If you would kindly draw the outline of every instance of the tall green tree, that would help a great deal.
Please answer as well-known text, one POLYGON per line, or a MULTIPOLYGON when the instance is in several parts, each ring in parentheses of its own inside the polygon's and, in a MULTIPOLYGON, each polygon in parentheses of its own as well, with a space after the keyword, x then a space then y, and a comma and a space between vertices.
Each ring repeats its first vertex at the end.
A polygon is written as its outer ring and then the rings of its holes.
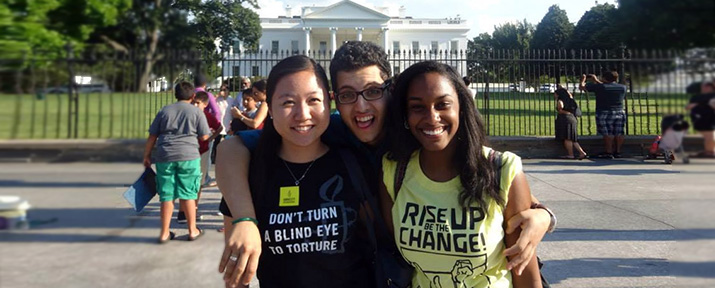
POLYGON ((615 50, 621 47, 622 39, 619 29, 616 15, 617 11, 615 6, 611 4, 600 4, 593 7, 583 15, 575 27, 567 46, 570 49, 592 49, 615 50))
POLYGON ((552 5, 546 14, 542 19, 540 23, 537 24, 530 47, 533 49, 564 49, 573 32, 574 26, 569 21, 566 11, 562 10, 558 5, 552 5))
POLYGON ((63 51, 63 46, 69 43, 79 46, 86 41, 94 30, 100 27, 117 24, 118 16, 131 6, 131 0, 6 0, 0 3, 0 52, 5 54, 12 53, 31 53, 33 49, 42 49, 44 54, 63 51))
POLYGON ((534 26, 525 20, 514 23, 506 23, 495 27, 492 37, 491 44, 494 49, 524 50, 529 49, 529 44, 532 38, 534 30, 534 26))
POLYGON ((684 49, 696 47, 715 47, 715 1, 707 0, 680 0, 676 1, 664 0, 619 0, 618 15, 619 29, 623 32, 624 40, 629 48, 664 49, 674 48, 679 49, 684 49))
POLYGON ((139 76, 136 82, 136 91, 144 91, 151 77, 153 69, 157 62, 163 60, 167 56, 165 52, 170 49, 200 49, 204 56, 215 56, 217 48, 214 42, 219 39, 223 49, 229 46, 232 40, 236 39, 246 42, 248 46, 256 44, 261 35, 260 22, 257 14, 250 9, 242 6, 243 2, 258 9, 257 0, 134 0, 133 9, 124 15, 118 25, 98 31, 94 36, 94 40, 104 42, 117 51, 127 53, 131 50, 138 48, 141 54, 141 62, 139 76))
MULTIPOLYGON (((246 47, 256 47, 261 34, 260 20, 258 14, 253 11, 242 6, 242 1, 210 0, 205 0, 191 10, 195 16, 193 22, 196 28, 197 35, 199 35, 199 44, 201 48, 209 51, 213 51, 219 48, 225 52, 235 39, 244 42, 246 47), (214 46, 218 38, 220 47, 214 46)), ((255 7, 258 7, 255 0, 245 2, 247 2, 255 7)))

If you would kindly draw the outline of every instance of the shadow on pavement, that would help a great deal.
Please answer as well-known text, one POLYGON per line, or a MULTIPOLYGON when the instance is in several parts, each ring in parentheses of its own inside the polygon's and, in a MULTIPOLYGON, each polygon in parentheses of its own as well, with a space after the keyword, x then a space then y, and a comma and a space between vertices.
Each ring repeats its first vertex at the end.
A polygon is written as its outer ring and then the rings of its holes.
POLYGON ((123 183, 110 183, 88 182, 30 182, 19 180, 0 180, 0 187, 7 187, 30 188, 79 188, 112 187, 129 187, 131 184, 123 183))
POLYGON ((552 284, 556 284, 571 278, 598 278, 621 277, 641 277, 664 276, 711 278, 715 278, 715 274, 711 272, 715 270, 715 262, 669 262, 665 259, 655 258, 577 258, 579 259, 559 260, 545 260, 542 272, 547 280, 552 284))
POLYGON ((605 169, 587 170, 565 169, 560 169, 558 170, 527 170, 526 172, 529 174, 593 174, 606 175, 629 176, 645 175, 660 174, 678 174, 682 173, 678 171, 674 171, 659 169, 605 169))
POLYGON ((554 233, 546 235, 542 241, 670 241, 693 240, 715 239, 715 229, 690 229, 668 230, 617 230, 595 229, 557 229, 554 233))

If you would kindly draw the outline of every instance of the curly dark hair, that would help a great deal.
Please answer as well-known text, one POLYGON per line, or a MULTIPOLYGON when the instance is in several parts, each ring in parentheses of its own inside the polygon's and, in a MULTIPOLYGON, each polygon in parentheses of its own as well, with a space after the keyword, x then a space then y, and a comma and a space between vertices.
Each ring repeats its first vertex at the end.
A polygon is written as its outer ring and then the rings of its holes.
POLYGON ((456 152, 453 157, 452 162, 460 173, 460 179, 464 190, 460 192, 459 197, 460 203, 466 208, 472 203, 476 202, 482 207, 486 207, 486 198, 491 198, 501 205, 504 205, 505 201, 499 192, 496 176, 496 168, 492 162, 487 159, 483 152, 483 147, 488 145, 488 141, 483 120, 473 101, 472 94, 463 81, 462 77, 449 65, 432 61, 426 61, 414 64, 401 73, 395 82, 394 95, 388 107, 389 114, 386 125, 389 139, 388 158, 397 161, 408 161, 414 151, 421 148, 420 144, 410 131, 405 129, 403 125, 407 118, 407 93, 412 82, 416 77, 428 73, 438 73, 449 81, 457 93, 460 108, 459 115, 459 128, 452 141, 458 141, 456 152))
POLYGON ((391 74, 388 58, 383 48, 371 42, 353 41, 348 41, 336 50, 335 54, 331 60, 329 69, 330 75, 330 79, 333 90, 338 89, 337 83, 337 74, 341 71, 349 72, 370 66, 375 65, 380 69, 382 79, 385 80, 389 78, 391 74))

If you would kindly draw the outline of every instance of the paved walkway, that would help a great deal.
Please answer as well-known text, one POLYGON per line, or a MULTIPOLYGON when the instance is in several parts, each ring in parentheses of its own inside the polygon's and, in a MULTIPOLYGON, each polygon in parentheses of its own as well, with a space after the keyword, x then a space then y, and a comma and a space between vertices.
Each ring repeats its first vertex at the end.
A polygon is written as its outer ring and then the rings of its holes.
MULTIPOLYGON (((631 158, 609 161, 525 160, 525 168, 534 194, 557 212, 560 221, 557 232, 547 236, 540 246, 539 254, 545 263, 544 273, 554 287, 715 287, 715 213, 715 162, 695 159, 691 165, 663 165, 656 162, 643 163, 631 158)), ((200 209, 205 218, 199 223, 208 233, 197 242, 187 242, 185 226, 171 224, 179 238, 165 245, 155 245, 159 224, 158 202, 151 203, 144 212, 137 216, 120 195, 142 170, 140 164, 96 164, 92 163, 34 164, 21 163, 0 165, 0 195, 18 195, 30 201, 32 228, 26 231, 0 232, 0 288, 24 287, 223 287, 217 268, 217 260, 222 250, 223 235, 216 231, 222 220, 215 213, 220 195, 216 189, 205 190, 200 209)))

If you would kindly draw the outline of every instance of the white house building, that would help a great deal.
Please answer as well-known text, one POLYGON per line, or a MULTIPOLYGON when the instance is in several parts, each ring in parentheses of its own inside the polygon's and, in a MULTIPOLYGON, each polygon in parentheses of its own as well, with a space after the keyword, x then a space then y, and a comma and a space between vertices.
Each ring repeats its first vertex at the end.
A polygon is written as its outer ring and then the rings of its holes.
POLYGON ((261 18, 262 36, 259 41, 258 51, 245 51, 238 40, 226 55, 222 64, 225 77, 246 76, 266 77, 272 66, 279 60, 294 54, 307 54, 320 62, 327 70, 330 58, 336 49, 343 43, 351 40, 368 41, 381 45, 390 56, 394 72, 400 72, 416 61, 429 59, 442 60, 456 68, 464 74, 467 70, 464 63, 456 59, 465 59, 458 54, 467 48, 467 34, 469 30, 466 21, 459 18, 415 18, 407 15, 405 6, 399 8, 398 15, 390 16, 388 7, 369 8, 348 0, 343 0, 326 7, 301 7, 299 15, 294 15, 292 7, 286 6, 284 15, 277 18, 261 18))

